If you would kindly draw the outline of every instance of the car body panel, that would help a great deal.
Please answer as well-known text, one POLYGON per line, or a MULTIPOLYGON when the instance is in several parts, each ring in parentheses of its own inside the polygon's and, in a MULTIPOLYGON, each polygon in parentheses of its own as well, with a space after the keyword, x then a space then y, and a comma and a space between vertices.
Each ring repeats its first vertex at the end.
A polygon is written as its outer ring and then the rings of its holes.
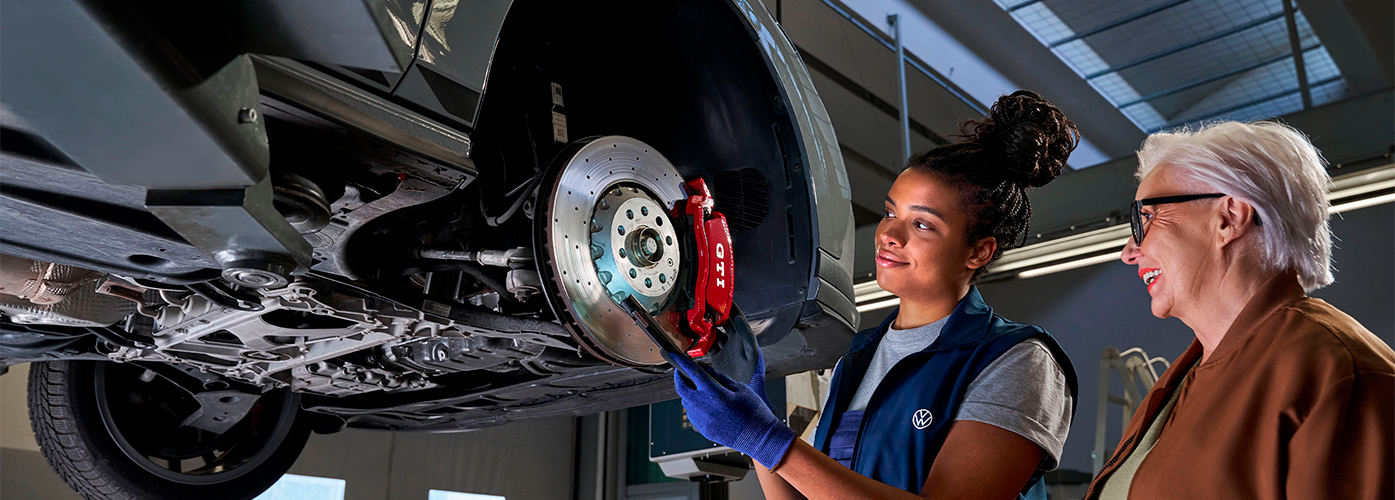
MULTIPOLYGON (((428 3, 424 0, 360 0, 356 2, 339 0, 299 0, 291 2, 275 0, 249 0, 220 6, 226 15, 224 21, 248 53, 266 54, 400 76, 410 64, 415 55, 422 23, 421 15, 428 3)), ((396 82, 388 81, 386 86, 390 89, 396 82)))
POLYGON ((473 1, 461 6, 457 0, 433 0, 425 17, 424 27, 413 65, 394 92, 395 96, 457 121, 468 127, 474 126, 498 36, 512 2, 508 0, 473 1))
POLYGON ((736 0, 733 5, 750 24, 759 46, 764 52, 772 70, 779 79, 787 106, 793 113, 798 123, 804 158, 802 162, 809 184, 817 228, 817 262, 811 274, 808 298, 823 304, 851 328, 856 329, 858 318, 854 305, 851 279, 853 246, 854 246, 850 186, 831 120, 797 51, 762 3, 743 0, 736 0), (827 286, 833 286, 837 293, 821 290, 827 286))

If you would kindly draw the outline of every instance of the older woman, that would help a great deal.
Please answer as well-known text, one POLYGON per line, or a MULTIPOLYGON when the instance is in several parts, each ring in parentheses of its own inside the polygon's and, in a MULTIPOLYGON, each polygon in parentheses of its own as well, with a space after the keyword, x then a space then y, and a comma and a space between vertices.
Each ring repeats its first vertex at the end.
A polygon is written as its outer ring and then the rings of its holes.
POLYGON ((1192 329, 1197 338, 1158 381, 1134 415, 1119 446, 1094 481, 1086 498, 1388 498, 1395 494, 1395 351, 1354 319, 1325 302, 1304 294, 1332 282, 1326 187, 1329 179, 1319 154, 1301 133, 1282 124, 1225 122, 1192 131, 1151 135, 1138 153, 1140 182, 1133 208, 1133 236, 1121 258, 1136 267, 1150 295, 1152 313, 1159 318, 1177 317, 1192 329))

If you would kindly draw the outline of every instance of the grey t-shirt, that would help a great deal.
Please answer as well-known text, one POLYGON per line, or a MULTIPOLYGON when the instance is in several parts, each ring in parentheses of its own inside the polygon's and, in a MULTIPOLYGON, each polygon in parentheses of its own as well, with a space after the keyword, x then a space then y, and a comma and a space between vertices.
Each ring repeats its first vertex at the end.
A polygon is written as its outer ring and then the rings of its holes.
MULTIPOLYGON (((1027 438, 1042 448, 1046 455, 1038 468, 1043 471, 1056 469, 1069 430, 1072 400, 1063 371, 1045 345, 1038 339, 1028 339, 1012 347, 983 370, 968 386, 965 398, 953 420, 968 420, 982 422, 1002 428, 1027 438)), ((848 411, 865 410, 875 389, 894 365, 906 357, 927 348, 937 339, 948 317, 930 324, 906 330, 889 329, 879 345, 876 353, 849 406, 848 411)))

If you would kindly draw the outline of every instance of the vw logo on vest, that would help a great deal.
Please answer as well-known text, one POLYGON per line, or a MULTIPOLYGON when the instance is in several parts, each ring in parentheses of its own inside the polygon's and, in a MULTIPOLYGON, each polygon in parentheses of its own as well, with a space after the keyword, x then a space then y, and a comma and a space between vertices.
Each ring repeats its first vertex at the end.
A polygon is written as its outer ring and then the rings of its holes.
POLYGON ((929 410, 925 409, 919 409, 913 414, 912 421, 913 425, 919 430, 922 430, 929 426, 933 421, 933 416, 929 410))

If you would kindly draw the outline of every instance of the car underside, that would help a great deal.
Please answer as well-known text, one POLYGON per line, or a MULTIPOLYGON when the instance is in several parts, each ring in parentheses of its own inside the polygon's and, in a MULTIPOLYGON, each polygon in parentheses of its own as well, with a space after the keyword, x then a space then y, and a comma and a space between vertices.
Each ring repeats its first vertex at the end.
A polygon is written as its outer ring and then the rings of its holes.
POLYGON ((652 342, 618 303, 635 297, 671 340, 725 370, 743 341, 724 321, 734 301, 774 375, 831 366, 857 325, 851 299, 851 215, 836 140, 801 63, 762 7, 744 2, 622 2, 601 9, 564 2, 502 2, 491 8, 436 1, 414 18, 420 39, 405 63, 376 70, 341 64, 334 51, 238 35, 243 16, 196 27, 179 19, 218 17, 195 6, 158 9, 114 2, 64 2, 7 11, 5 45, 23 44, 23 64, 7 49, 7 73, 34 72, 5 81, 0 219, 0 366, 42 361, 48 368, 31 370, 31 394, 82 383, 126 440, 122 452, 163 466, 145 469, 176 483, 270 459, 227 442, 268 433, 268 415, 296 414, 297 427, 331 432, 345 426, 397 430, 465 430, 525 419, 590 413, 672 398, 671 375, 652 342), (489 17, 486 88, 480 93, 441 74, 449 51, 474 43, 489 17), (421 75, 430 99, 411 97, 412 75, 421 75), (167 442, 170 428, 189 433, 181 443, 167 442), (449 7, 456 21, 432 23, 449 7), (85 87, 108 97, 90 100, 85 87))

